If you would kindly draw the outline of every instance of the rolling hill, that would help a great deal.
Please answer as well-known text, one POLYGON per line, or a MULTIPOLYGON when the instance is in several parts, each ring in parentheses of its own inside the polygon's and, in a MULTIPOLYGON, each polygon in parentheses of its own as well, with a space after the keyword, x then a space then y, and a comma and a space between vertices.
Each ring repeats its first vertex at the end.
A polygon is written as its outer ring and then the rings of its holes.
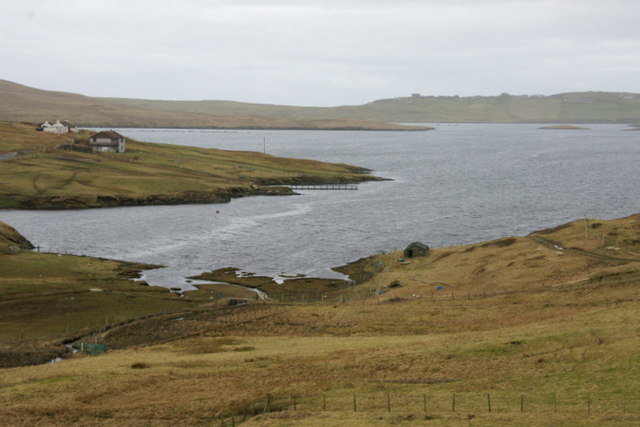
POLYGON ((69 93, 39 90, 0 79, 0 120, 38 122, 47 119, 67 119, 84 126, 109 127, 182 127, 207 128, 299 129, 390 130, 424 130, 425 128, 407 127, 393 123, 437 123, 441 122, 480 123, 640 123, 640 94, 621 92, 571 92, 552 95, 511 95, 462 97, 456 96, 424 96, 416 95, 378 100, 362 105, 327 107, 304 107, 215 100, 177 101, 119 98, 98 98, 69 93))
POLYGON ((210 114, 230 117, 248 115, 286 119, 341 119, 379 121, 410 123, 464 122, 511 123, 556 123, 560 122, 581 123, 637 123, 640 119, 640 94, 605 92, 576 92, 544 96, 516 96, 505 94, 498 96, 481 96, 471 97, 417 96, 383 99, 356 106, 320 107, 300 107, 243 103, 228 101, 162 101, 116 98, 108 98, 109 102, 119 103, 128 107, 138 107, 151 109, 155 111, 178 111, 190 114, 210 114))
POLYGON ((334 118, 285 118, 262 116, 251 114, 237 114, 181 111, 142 106, 70 93, 49 91, 28 87, 4 80, 0 80, 0 120, 17 122, 18 121, 40 123, 46 120, 64 119, 85 127, 154 127, 279 129, 370 130, 425 130, 425 127, 412 127, 386 123, 357 120, 346 120, 334 118))

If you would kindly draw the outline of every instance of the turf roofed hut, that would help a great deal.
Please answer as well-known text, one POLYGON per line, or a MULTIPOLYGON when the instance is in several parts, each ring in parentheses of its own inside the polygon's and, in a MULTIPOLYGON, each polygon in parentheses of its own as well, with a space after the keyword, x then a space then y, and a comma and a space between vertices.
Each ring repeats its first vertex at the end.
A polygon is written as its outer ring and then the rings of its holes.
POLYGON ((426 244, 419 242, 414 242, 408 245, 404 251, 404 257, 407 258, 422 257, 427 256, 429 252, 429 248, 426 244))

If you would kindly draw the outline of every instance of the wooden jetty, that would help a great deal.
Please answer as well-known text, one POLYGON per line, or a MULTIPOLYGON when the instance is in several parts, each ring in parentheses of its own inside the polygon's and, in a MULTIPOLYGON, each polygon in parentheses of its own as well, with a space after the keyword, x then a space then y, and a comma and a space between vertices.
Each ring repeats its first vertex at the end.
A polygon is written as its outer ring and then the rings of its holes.
POLYGON ((358 190, 358 184, 325 184, 323 185, 292 185, 288 186, 293 190, 358 190))

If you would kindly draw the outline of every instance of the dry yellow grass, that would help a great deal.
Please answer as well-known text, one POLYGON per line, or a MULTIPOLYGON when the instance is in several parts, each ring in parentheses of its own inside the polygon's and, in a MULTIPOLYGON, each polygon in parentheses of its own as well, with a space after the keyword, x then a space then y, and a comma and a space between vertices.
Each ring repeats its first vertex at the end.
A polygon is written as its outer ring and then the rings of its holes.
MULTIPOLYGON (((409 264, 398 263, 399 253, 373 258, 385 265, 375 277, 343 295, 351 302, 289 305, 263 303, 221 312, 203 311, 158 323, 158 328, 178 328, 193 335, 156 345, 118 350, 96 357, 78 356, 54 365, 4 369, 0 381, 0 418, 5 424, 170 425, 214 425, 250 417, 246 425, 390 425, 402 423, 421 425, 428 421, 438 424, 541 425, 631 425, 640 423, 640 393, 636 384, 640 374, 640 334, 639 262, 628 253, 626 261, 602 255, 598 245, 584 237, 584 225, 579 221, 556 229, 530 236, 435 250, 428 257, 411 259, 409 264), (555 248, 548 242, 572 242, 573 250, 555 248), (384 288, 396 279, 401 287, 384 288)), ((599 231, 613 230, 630 242, 638 237, 638 215, 616 221, 600 221, 599 231)), ((95 338, 106 342, 128 333, 125 326, 95 338)))

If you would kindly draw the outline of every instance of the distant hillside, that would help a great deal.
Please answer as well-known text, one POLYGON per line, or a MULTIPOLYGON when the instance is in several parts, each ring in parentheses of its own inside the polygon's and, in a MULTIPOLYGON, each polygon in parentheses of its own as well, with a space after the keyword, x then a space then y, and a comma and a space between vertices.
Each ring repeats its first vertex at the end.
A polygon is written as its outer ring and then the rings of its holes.
POLYGON ((363 105, 330 107, 303 107, 210 100, 196 101, 171 101, 119 98, 95 98, 69 93, 40 90, 0 80, 0 120, 37 122, 47 119, 66 119, 85 126, 116 127, 195 127, 273 129, 319 129, 416 130, 390 123, 484 122, 499 123, 640 123, 640 94, 611 92, 585 92, 565 93, 547 96, 510 95, 465 97, 451 96, 413 96, 377 100, 363 105))
POLYGON ((230 117, 248 115, 292 119, 345 119, 413 123, 458 122, 551 123, 557 122, 590 123, 637 123, 640 119, 640 94, 604 92, 584 92, 582 93, 566 93, 547 96, 516 96, 505 94, 498 96, 456 97, 414 96, 378 100, 367 104, 356 106, 322 107, 300 107, 244 103, 228 101, 160 101, 133 99, 111 98, 105 100, 133 107, 140 107, 161 111, 178 111, 191 114, 209 114, 230 117))
POLYGON ((362 106, 362 110, 371 119, 380 116, 385 116, 392 120, 397 120, 401 117, 404 122, 421 122, 426 117, 431 118, 430 122, 536 122, 540 123, 555 122, 569 122, 573 123, 590 122, 635 123, 640 117, 640 94, 603 92, 583 92, 581 93, 565 93, 548 96, 520 96, 506 95, 487 97, 437 97, 425 96, 388 99, 381 100, 362 106))
POLYGON ((220 114, 174 109, 165 109, 112 101, 108 99, 94 98, 70 93, 49 91, 32 88, 0 79, 0 120, 9 121, 22 121, 39 123, 45 120, 60 119, 68 120, 82 126, 109 127, 173 127, 218 128, 285 129, 397 130, 422 130, 418 128, 384 123, 376 123, 359 120, 345 120, 338 118, 302 118, 296 119, 224 112, 220 114))

